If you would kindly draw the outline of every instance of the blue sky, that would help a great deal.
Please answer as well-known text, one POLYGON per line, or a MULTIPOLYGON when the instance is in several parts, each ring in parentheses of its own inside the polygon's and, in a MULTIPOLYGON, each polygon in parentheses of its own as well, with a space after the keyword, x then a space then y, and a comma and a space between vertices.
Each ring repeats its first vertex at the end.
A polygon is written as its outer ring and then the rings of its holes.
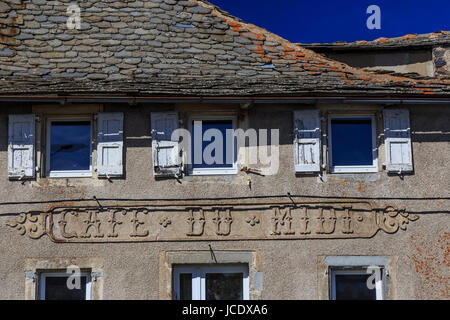
POLYGON ((255 24, 294 42, 310 43, 317 42, 372 40, 382 37, 393 37, 400 36, 410 33, 427 33, 442 30, 450 30, 450 0, 276 0, 208 0, 231 14, 238 17, 247 22, 255 24), (366 26, 366 20, 371 15, 366 13, 366 9, 371 5, 378 5, 381 10, 381 30, 369 30, 366 26))

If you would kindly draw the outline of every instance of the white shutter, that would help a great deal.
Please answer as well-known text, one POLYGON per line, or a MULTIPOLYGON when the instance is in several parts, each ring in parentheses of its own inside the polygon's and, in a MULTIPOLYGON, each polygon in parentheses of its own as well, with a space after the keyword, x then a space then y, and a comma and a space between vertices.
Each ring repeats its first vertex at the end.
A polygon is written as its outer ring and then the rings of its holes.
POLYGON ((384 132, 385 138, 386 160, 386 169, 390 172, 407 172, 413 170, 412 157, 412 153, 410 131, 409 111, 406 109, 384 109, 384 132))
POLYGON ((320 171, 321 136, 321 124, 319 110, 299 110, 294 112, 294 138, 295 136, 294 147, 295 171, 301 173, 316 172, 320 171))
POLYGON ((123 176, 123 113, 99 113, 97 118, 98 124, 97 158, 97 174, 100 176, 123 176))
POLYGON ((8 177, 12 179, 35 178, 35 114, 27 114, 25 115, 9 115, 8 150, 8 177))
POLYGON ((162 112, 151 113, 152 153, 154 172, 155 176, 179 176, 181 173, 181 158, 179 154, 179 140, 177 136, 172 137, 172 133, 178 128, 178 114, 174 112, 170 112, 166 113, 162 112))

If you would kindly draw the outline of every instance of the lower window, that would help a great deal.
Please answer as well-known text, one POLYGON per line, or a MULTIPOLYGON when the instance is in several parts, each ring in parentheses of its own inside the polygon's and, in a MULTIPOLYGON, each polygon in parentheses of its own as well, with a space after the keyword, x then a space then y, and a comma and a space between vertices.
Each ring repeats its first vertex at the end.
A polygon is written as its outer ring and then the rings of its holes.
POLYGON ((365 269, 355 270, 332 270, 331 275, 331 300, 382 300, 382 281, 381 277, 382 273, 382 269, 375 269, 373 273, 365 269))
POLYGON ((188 266, 184 265, 182 266, 174 266, 173 278, 174 290, 174 297, 178 300, 249 300, 249 288, 248 265, 219 266, 199 265, 194 265, 188 266))
POLYGON ((77 278, 73 280, 74 274, 62 273, 41 273, 39 277, 40 300, 91 300, 91 276, 86 273, 81 273, 79 276, 79 283, 77 278))

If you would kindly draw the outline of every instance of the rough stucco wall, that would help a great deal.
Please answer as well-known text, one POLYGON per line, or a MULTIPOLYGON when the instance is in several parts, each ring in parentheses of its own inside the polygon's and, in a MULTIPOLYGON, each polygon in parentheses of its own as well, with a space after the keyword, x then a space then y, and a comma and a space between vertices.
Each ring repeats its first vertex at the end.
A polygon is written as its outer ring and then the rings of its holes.
POLYGON ((348 65, 360 68, 366 68, 382 70, 389 70, 401 73, 412 73, 414 72, 424 76, 434 76, 434 67, 431 49, 426 50, 404 50, 384 51, 380 50, 368 51, 357 51, 341 53, 335 52, 326 54, 329 58, 346 63, 348 65))
MULTIPOLYGON (((253 177, 251 191, 242 177, 191 177, 178 182, 170 180, 156 181, 152 178, 151 157, 151 143, 149 137, 150 111, 169 106, 153 105, 143 107, 105 106, 105 111, 125 111, 126 179, 117 179, 111 183, 105 180, 83 183, 74 182, 72 186, 41 186, 36 182, 7 181, 7 114, 15 112, 31 112, 31 107, 4 104, 0 113, 0 213, 0 299, 22 299, 24 295, 24 262, 26 258, 65 257, 99 257, 104 259, 104 299, 158 299, 158 259, 160 250, 208 249, 209 242, 216 249, 261 250, 263 277, 262 299, 317 299, 317 257, 327 255, 365 255, 396 256, 398 260, 397 295, 398 299, 446 298, 445 293, 449 281, 444 268, 429 271, 442 279, 437 283, 428 281, 419 267, 422 257, 418 256, 416 239, 422 239, 424 248, 437 244, 438 237, 424 238, 424 235, 445 235, 448 230, 449 187, 450 117, 448 106, 414 106, 410 107, 415 173, 401 179, 397 176, 389 176, 384 172, 368 175, 324 175, 323 182, 317 177, 295 177, 293 169, 292 132, 292 111, 296 106, 257 106, 249 111, 249 126, 255 128, 281 128, 280 169, 277 176, 253 177), (377 204, 405 205, 408 212, 419 214, 420 219, 408 225, 408 230, 389 235, 381 231, 371 239, 336 240, 244 241, 222 241, 91 244, 55 244, 46 237, 36 240, 19 235, 17 231, 5 225, 17 213, 34 209, 47 210, 51 204, 30 203, 34 201, 92 199, 93 195, 99 198, 134 198, 147 199, 167 197, 176 199, 278 195, 284 195, 288 192, 294 195, 316 195, 332 197, 395 198, 416 198, 421 200, 373 200, 377 204), (440 200, 426 200, 426 198, 440 198, 440 200)), ((448 265, 448 241, 440 245, 434 255, 445 254, 440 262, 448 265)), ((335 106, 323 106, 337 110, 342 108, 335 106)))

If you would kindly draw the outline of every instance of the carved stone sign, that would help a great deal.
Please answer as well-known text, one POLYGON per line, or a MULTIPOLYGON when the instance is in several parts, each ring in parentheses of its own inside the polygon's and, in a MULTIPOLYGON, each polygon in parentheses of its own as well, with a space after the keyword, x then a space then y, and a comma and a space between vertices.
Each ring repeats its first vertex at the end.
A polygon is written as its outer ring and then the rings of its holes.
POLYGON ((405 209, 392 207, 374 208, 368 203, 340 203, 336 204, 320 203, 298 204, 214 206, 190 207, 178 205, 159 206, 155 205, 144 206, 70 207, 54 208, 45 212, 35 211, 21 214, 7 225, 18 230, 21 235, 26 235, 35 240, 47 234, 53 242, 108 242, 206 240, 297 239, 344 238, 371 238, 380 230, 389 233, 396 233, 399 229, 406 230, 407 224, 418 219, 417 215, 407 213, 405 209))

